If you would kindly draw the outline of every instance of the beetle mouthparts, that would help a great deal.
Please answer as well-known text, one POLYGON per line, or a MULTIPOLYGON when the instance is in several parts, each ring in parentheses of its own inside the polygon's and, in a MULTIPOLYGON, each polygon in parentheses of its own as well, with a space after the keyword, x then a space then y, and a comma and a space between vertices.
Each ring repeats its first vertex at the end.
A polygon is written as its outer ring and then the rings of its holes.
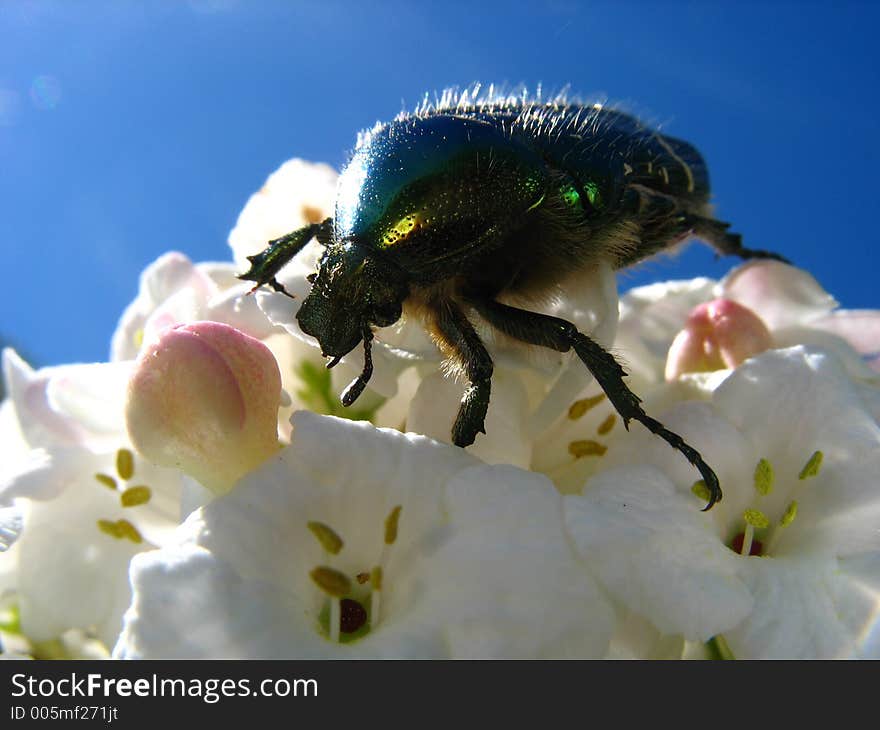
POLYGON ((335 356, 331 361, 326 364, 326 369, 331 369, 337 365, 340 361, 341 360, 341 356, 335 356))

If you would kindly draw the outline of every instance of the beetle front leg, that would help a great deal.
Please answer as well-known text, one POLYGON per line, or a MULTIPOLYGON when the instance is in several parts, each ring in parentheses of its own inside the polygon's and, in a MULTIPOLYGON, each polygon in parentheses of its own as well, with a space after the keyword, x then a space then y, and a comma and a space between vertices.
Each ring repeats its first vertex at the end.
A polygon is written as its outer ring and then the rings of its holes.
POLYGON ((597 343, 578 331, 573 324, 563 319, 519 309, 491 300, 475 298, 470 303, 490 324, 506 334, 527 343, 550 348, 562 352, 573 349, 587 367, 620 415, 627 429, 630 420, 636 420, 684 455, 700 473, 711 495, 706 510, 723 497, 715 472, 705 463, 700 454, 677 434, 664 427, 660 422, 647 415, 640 405, 640 400, 626 385, 622 378, 627 374, 614 357, 597 343))
POLYGON ((332 227, 332 219, 328 218, 320 224, 312 224, 296 230, 270 242, 268 246, 262 252, 246 257, 251 264, 250 270, 236 277, 242 280, 248 280, 257 282, 250 292, 255 291, 264 285, 269 285, 276 291, 295 299, 275 277, 278 272, 298 253, 307 245, 312 238, 316 238, 324 245, 329 239, 330 231, 332 227))
POLYGON ((441 343, 441 348, 462 366, 469 383, 461 402, 458 414, 452 428, 452 441, 456 446, 465 447, 474 443, 477 433, 485 433, 485 418, 489 405, 493 367, 492 359, 473 327, 459 307, 452 301, 444 301, 437 304, 434 310, 434 326, 441 343))

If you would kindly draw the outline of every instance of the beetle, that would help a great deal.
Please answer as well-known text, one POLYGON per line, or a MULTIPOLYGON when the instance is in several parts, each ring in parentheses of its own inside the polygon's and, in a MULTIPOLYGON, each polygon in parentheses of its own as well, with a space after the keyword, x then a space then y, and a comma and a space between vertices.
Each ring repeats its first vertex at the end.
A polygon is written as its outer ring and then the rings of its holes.
POLYGON ((498 295, 539 296, 567 274, 607 261, 618 270, 695 236, 724 255, 785 259, 770 252, 743 248, 740 236, 711 214, 708 169, 699 152, 687 142, 662 134, 625 112, 600 105, 489 94, 483 97, 452 94, 363 133, 339 178, 334 217, 306 226, 270 242, 264 251, 248 257, 252 267, 238 277, 291 296, 275 276, 313 237, 324 247, 316 272, 308 276, 312 287, 295 316, 302 331, 316 338, 330 367, 363 342, 364 369, 340 397, 349 407, 364 390, 373 372, 371 345, 374 329, 393 325, 402 315, 404 304, 419 314, 443 352, 469 381, 450 435, 455 446, 466 447, 482 432, 490 398, 493 360, 471 322, 474 315, 514 340, 563 352, 573 349, 607 395, 627 427, 635 419, 683 454, 699 471, 710 493, 707 510, 723 496, 716 475, 699 452, 644 411, 637 396, 624 384, 625 371, 611 354, 567 320, 502 303, 498 295))

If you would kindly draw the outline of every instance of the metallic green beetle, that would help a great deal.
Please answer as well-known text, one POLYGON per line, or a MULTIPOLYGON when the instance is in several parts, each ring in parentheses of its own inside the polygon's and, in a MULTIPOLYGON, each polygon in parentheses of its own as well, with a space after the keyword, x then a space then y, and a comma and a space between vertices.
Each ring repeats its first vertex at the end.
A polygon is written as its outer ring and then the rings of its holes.
POLYGON ((325 247, 309 291, 296 316, 302 331, 316 338, 331 367, 363 341, 365 356, 364 370, 342 395, 346 407, 360 396, 372 374, 371 345, 374 327, 390 326, 400 318, 404 304, 419 313, 441 347, 470 381, 451 432, 454 444, 468 447, 482 431, 490 397, 493 362, 470 320, 475 315, 513 339, 563 352, 573 349, 599 383, 627 426, 633 418, 681 452, 700 472, 711 495, 706 510, 722 497, 717 477, 694 448, 643 411, 639 399, 624 383, 625 372, 612 355, 566 320, 509 306, 498 301, 499 294, 538 295, 568 274, 606 260, 619 269, 695 235, 725 254, 783 259, 772 253, 742 248, 741 239, 710 214, 708 169, 698 151, 686 142, 658 133, 628 114, 596 105, 490 96, 473 102, 466 95, 403 115, 364 134, 339 179, 334 217, 273 240, 263 252, 250 257, 251 269, 239 277, 287 293, 275 277, 283 266, 314 237, 325 247))

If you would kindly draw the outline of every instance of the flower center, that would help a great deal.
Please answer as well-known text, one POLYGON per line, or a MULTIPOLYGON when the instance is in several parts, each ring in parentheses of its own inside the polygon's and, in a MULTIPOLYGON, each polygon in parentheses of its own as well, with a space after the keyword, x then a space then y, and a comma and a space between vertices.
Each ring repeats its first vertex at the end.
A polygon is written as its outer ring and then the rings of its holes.
POLYGON ((327 524, 319 522, 308 522, 307 526, 324 550, 327 564, 317 566, 309 573, 312 580, 325 595, 325 601, 318 617, 319 632, 335 643, 350 643, 365 636, 379 625, 381 613, 381 602, 385 570, 391 546, 396 542, 402 506, 398 505, 391 510, 384 522, 383 547, 378 562, 368 571, 362 571, 350 576, 330 565, 346 546, 341 536, 327 524))
MULTIPOLYGON (((743 556, 769 556, 783 529, 794 523, 798 510, 798 503, 796 499, 790 500, 782 511, 772 519, 762 507, 762 502, 775 490, 776 472, 771 462, 765 458, 761 458, 756 465, 753 476, 753 485, 756 496, 751 506, 742 513, 743 529, 736 532, 729 545, 731 549, 743 556)), ((817 450, 811 454, 797 475, 797 479, 800 483, 819 474, 824 454, 817 450)), ((693 493, 701 499, 706 499, 708 495, 704 482, 698 481, 692 488, 693 493)))
MULTIPOLYGON (((135 471, 135 462, 133 452, 126 448, 121 448, 116 451, 115 476, 104 473, 94 473, 94 479, 102 486, 119 493, 120 503, 123 508, 131 508, 146 504, 151 500, 152 494, 151 487, 144 485, 136 485, 132 486, 128 484, 133 478, 135 471)), ((102 519, 97 522, 98 529, 103 533, 117 539, 127 539, 137 544, 142 543, 143 538, 137 528, 127 519, 112 520, 102 519)))

